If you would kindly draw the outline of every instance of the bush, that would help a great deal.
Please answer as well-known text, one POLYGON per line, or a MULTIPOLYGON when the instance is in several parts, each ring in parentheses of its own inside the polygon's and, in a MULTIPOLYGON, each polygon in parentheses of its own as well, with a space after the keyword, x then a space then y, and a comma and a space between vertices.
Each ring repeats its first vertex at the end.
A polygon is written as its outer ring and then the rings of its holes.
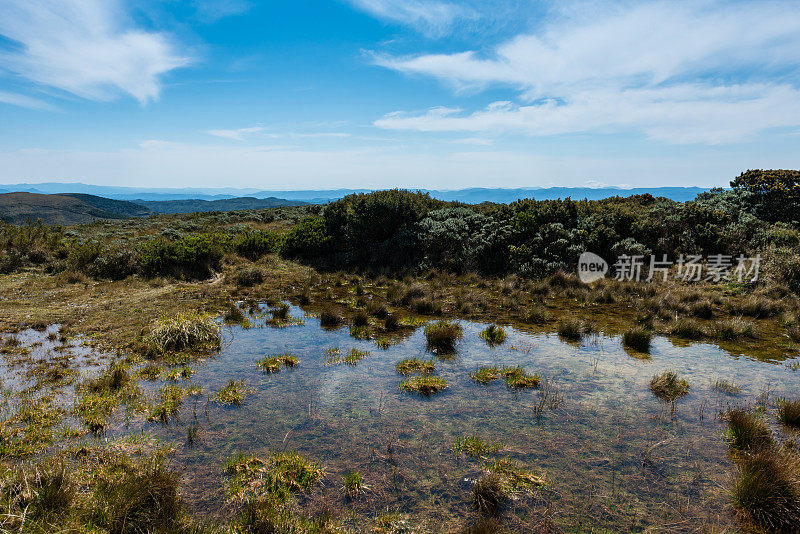
POLYGON ((280 239, 278 235, 272 232, 266 231, 249 231, 233 239, 232 249, 238 254, 250 260, 254 261, 269 253, 277 252, 280 246, 280 239))
POLYGON ((296 226, 287 233, 281 245, 281 254, 287 257, 299 258, 307 260, 317 259, 327 253, 331 243, 331 239, 327 232, 324 219, 321 217, 311 217, 303 220, 296 226))
POLYGON ((195 279, 204 279, 210 277, 212 272, 220 269, 220 263, 225 251, 224 238, 216 234, 197 234, 187 236, 175 242, 171 242, 161 238, 146 242, 139 246, 138 254, 142 272, 145 276, 171 276, 190 280, 195 279))

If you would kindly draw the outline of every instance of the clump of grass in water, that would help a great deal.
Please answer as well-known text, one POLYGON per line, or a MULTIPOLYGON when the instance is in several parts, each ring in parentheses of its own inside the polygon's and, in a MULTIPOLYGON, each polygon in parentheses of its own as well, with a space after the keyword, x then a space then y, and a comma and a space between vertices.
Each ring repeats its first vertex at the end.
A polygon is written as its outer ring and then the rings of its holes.
POLYGON ((416 393, 422 396, 431 396, 447 388, 447 383, 444 378, 427 375, 421 375, 402 381, 400 384, 400 389, 407 392, 416 393))
POLYGON ((428 350, 438 353, 450 353, 455 352, 457 341, 461 339, 463 335, 462 327, 459 324, 445 321, 437 321, 436 323, 430 324, 425 326, 424 333, 426 337, 428 350))
POLYGON ((220 327, 211 316, 193 312, 180 313, 172 317, 159 320, 144 340, 150 352, 162 353, 186 350, 199 351, 205 351, 218 350, 221 345, 220 327))
POLYGON ((731 447, 740 450, 755 450, 771 446, 773 442, 772 434, 768 425, 757 415, 742 408, 735 408, 728 411, 726 415, 728 426, 726 434, 731 447))
POLYGON ((506 384, 509 389, 516 389, 535 388, 539 386, 541 379, 538 374, 529 374, 522 366, 518 366, 514 367, 505 367, 500 370, 501 375, 504 377, 506 384))
POLYGON ((199 443, 199 428, 197 424, 191 424, 187 429, 186 446, 191 448, 195 446, 199 443))
POLYGON ((500 377, 500 368, 494 364, 490 366, 481 366, 469 375, 471 379, 476 382, 483 385, 487 385, 500 377))
POLYGON ((344 477, 344 488, 347 495, 351 499, 356 497, 364 491, 363 476, 359 471, 349 471, 344 477))
POLYGON ((242 326, 246 328, 250 326, 249 320, 244 314, 240 308, 235 304, 231 304, 226 311, 223 317, 224 322, 229 325, 237 324, 242 326))
POLYGON ((655 375, 650 382, 650 388, 654 395, 667 402, 671 402, 687 394, 690 388, 689 384, 684 380, 679 378, 675 372, 671 371, 666 371, 660 375, 655 375))
POLYGON ((800 522, 800 467, 796 458, 788 453, 770 449, 744 458, 741 463, 737 480, 732 493, 733 503, 739 514, 751 522, 767 530, 777 532, 795 532, 800 522))
POLYGON ((324 473, 323 469, 315 462, 308 461, 302 454, 290 451, 271 454, 265 461, 256 457, 239 455, 228 460, 226 470, 229 476, 228 489, 229 495, 242 498, 250 494, 255 496, 270 495, 279 500, 286 500, 290 495, 307 489, 320 480, 324 473))
POLYGON ((297 357, 288 353, 278 355, 266 356, 257 361, 257 366, 266 374, 270 374, 279 373, 282 367, 292 368, 296 366, 299 361, 297 357))
POLYGON ((250 390, 246 387, 242 381, 238 381, 230 380, 229 383, 218 391, 213 400, 218 403, 226 405, 241 406, 245 397, 250 393, 250 390))
POLYGON ((173 369, 167 373, 166 380, 172 381, 189 380, 194 372, 192 368, 188 366, 183 366, 179 368, 173 369))
POLYGON ((335 328, 340 326, 343 322, 342 317, 330 309, 324 309, 320 314, 320 325, 325 328, 335 328))
POLYGON ((148 421, 153 422, 157 421, 166 426, 170 421, 178 412, 186 394, 186 390, 176 385, 166 385, 159 393, 159 401, 150 407, 150 413, 148 417, 148 421))
MULTIPOLYGON (((47 397, 35 399, 25 396, 14 414, 0 424, 0 458, 4 459, 25 457, 43 452, 54 440, 54 434, 53 430, 57 423, 62 420, 63 411, 55 406, 51 398, 47 397)), ((110 397, 100 397, 106 400, 110 397)))
POLYGON ((493 324, 484 329, 480 334, 481 338, 485 340, 490 347, 493 347, 502 344, 506 340, 507 336, 506 332, 503 328, 493 324))
POLYGON ((711 332, 716 339, 724 341, 734 341, 743 338, 756 338, 754 324, 741 318, 734 318, 727 320, 714 322, 711 327, 711 332))
POLYGON ((630 349, 644 353, 649 353, 652 339, 652 333, 647 329, 640 327, 635 327, 626 331, 623 335, 622 341, 624 346, 630 349))
POLYGON ((426 374, 424 375, 435 373, 435 365, 433 361, 427 361, 416 358, 406 358, 396 363, 396 373, 403 375, 407 375, 415 373, 426 374))
POLYGON ((138 371, 138 375, 142 378, 152 381, 158 379, 161 373, 161 368, 157 365, 149 364, 138 371))
POLYGON ((724 379, 717 379, 713 385, 713 389, 717 391, 728 395, 735 396, 740 394, 742 389, 741 387, 735 384, 724 379))
POLYGON ((792 401, 785 401, 780 404, 778 411, 778 420, 785 425, 797 428, 800 427, 800 399, 792 401))
POLYGON ((46 529, 30 527, 40 522, 47 524, 58 520, 69 511, 76 494, 76 484, 63 462, 47 461, 30 470, 23 467, 7 470, 4 474, 3 486, 4 504, 4 527, 14 526, 13 531, 46 531, 46 529), (17 527, 12 518, 24 517, 22 524, 17 527))
POLYGON ((549 322, 552 318, 551 314, 547 308, 542 305, 536 305, 529 309, 526 317, 526 321, 530 323, 537 324, 543 324, 549 322))
POLYGON ((368 351, 363 351, 353 348, 352 348, 344 358, 344 363, 351 365, 355 365, 371 353, 368 351))
POLYGON ((581 340, 583 336, 592 332, 593 328, 589 325, 578 319, 569 319, 558 323, 558 335, 563 339, 576 342, 581 340))
POLYGON ((456 438, 453 446, 453 450, 456 455, 463 453, 474 458, 480 458, 487 454, 498 452, 504 445, 503 443, 493 442, 483 440, 480 436, 476 434, 456 438))
POLYGON ((338 348, 331 348, 326 351, 325 362, 326 365, 331 365, 342 364, 342 363, 353 366, 369 355, 370 351, 363 351, 353 348, 345 355, 342 355, 342 350, 338 348))
POLYGON ((504 458, 487 465, 485 470, 473 487, 473 502, 476 509, 481 515, 492 517, 498 517, 509 500, 514 494, 520 491, 530 491, 545 484, 544 479, 533 474, 527 468, 509 459, 504 458))
POLYGON ((705 335, 703 328, 696 320, 688 318, 681 318, 669 327, 668 332, 669 334, 686 339, 693 340, 702 339, 705 335))

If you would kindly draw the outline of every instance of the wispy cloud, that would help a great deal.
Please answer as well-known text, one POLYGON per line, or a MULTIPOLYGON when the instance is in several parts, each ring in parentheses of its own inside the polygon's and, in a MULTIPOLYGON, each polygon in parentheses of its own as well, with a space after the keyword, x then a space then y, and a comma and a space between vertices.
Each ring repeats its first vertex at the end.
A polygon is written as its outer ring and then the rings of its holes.
POLYGON ((96 100, 110 100, 122 94, 131 95, 143 104, 159 98, 162 76, 170 71, 188 63, 188 59, 179 55, 170 37, 164 34, 138 29, 126 13, 120 0, 1 0, 2 16, 0 20, 0 34, 17 45, 0 52, 0 63, 5 69, 34 83, 59 89, 81 97, 96 100))
POLYGON ((254 127, 249 127, 237 129, 218 129, 206 130, 203 132, 213 136, 234 140, 241 141, 247 140, 245 139, 253 134, 263 133, 264 128, 259 126, 252 126, 254 127))
POLYGON ((728 143, 769 128, 800 125, 800 100, 798 68, 800 64, 800 13, 791 2, 748 3, 736 2, 661 2, 640 4, 606 5, 591 11, 591 19, 578 15, 582 10, 569 10, 553 18, 534 34, 519 35, 485 54, 475 51, 398 57, 375 55, 376 64, 405 73, 435 77, 453 86, 458 91, 477 91, 501 85, 516 90, 523 105, 499 102, 469 115, 445 108, 437 108, 421 114, 391 114, 375 122, 379 127, 430 131, 519 132, 531 135, 549 135, 574 132, 636 130, 652 138, 677 143, 728 143))
POLYGON ((433 35, 443 35, 458 19, 468 19, 476 17, 476 12, 463 4, 459 5, 453 3, 428 0, 346 0, 353 6, 377 18, 413 27, 425 33, 433 35))
POLYGON ((229 16, 239 15, 247 12, 252 6, 251 0, 194 0, 194 4, 198 17, 205 22, 212 23, 229 16))
POLYGON ((0 102, 7 104, 39 110, 47 110, 52 111, 58 109, 42 100, 24 95, 2 91, 0 91, 0 102))

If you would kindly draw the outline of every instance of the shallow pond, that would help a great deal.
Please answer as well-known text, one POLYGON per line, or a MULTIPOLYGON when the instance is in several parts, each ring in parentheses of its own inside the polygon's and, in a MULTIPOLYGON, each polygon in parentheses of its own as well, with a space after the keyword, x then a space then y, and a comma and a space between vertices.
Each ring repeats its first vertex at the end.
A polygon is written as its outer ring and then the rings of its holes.
POLYGON ((504 516, 511 530, 532 525, 546 517, 566 529, 632 531, 661 527, 671 531, 696 531, 705 526, 723 530, 738 528, 728 499, 734 468, 723 435, 725 427, 718 414, 729 405, 763 404, 780 439, 796 439, 775 424, 773 399, 798 395, 800 375, 788 366, 733 356, 713 345, 698 343, 679 347, 665 338, 655 338, 649 359, 636 358, 623 350, 619 338, 600 335, 578 344, 563 342, 555 335, 534 335, 507 328, 508 340, 493 349, 478 335, 486 325, 461 321, 465 333, 454 359, 436 359, 436 374, 448 380, 448 389, 428 399, 401 392, 394 364, 406 357, 430 358, 422 328, 383 350, 370 341, 351 338, 348 329, 322 330, 317 319, 292 306, 290 314, 304 319, 304 326, 226 328, 226 342, 220 354, 196 365, 192 381, 211 395, 231 380, 243 380, 252 391, 240 408, 218 406, 206 398, 186 399, 177 422, 169 426, 136 422, 125 431, 148 431, 177 444, 176 464, 182 471, 183 493, 196 511, 216 513, 224 510, 224 460, 237 452, 265 456, 271 451, 295 450, 321 462, 327 472, 321 484, 301 500, 310 512, 348 508, 368 517, 388 512, 403 512, 438 530, 460 530, 475 513, 471 508, 472 482, 480 472, 480 463, 456 455, 452 449, 455 438, 474 433, 505 445, 498 454, 521 462, 548 481, 543 489, 517 496, 504 516), (509 391, 501 379, 486 387, 474 383, 469 376, 479 365, 520 365, 544 379, 539 390, 509 391), (674 370, 691 384, 690 393, 673 404, 661 402, 649 391, 650 378, 665 370, 674 370), (255 365, 262 356, 289 352, 299 359, 297 367, 265 375, 255 365), (343 492, 343 475, 350 470, 362 471, 368 491, 360 498, 348 503, 343 492), (352 348, 371 352, 356 365, 326 365, 326 350, 339 348, 344 356, 352 348), (731 397, 712 388, 718 378, 741 385, 741 393, 731 397), (183 445, 189 424, 199 424, 200 443, 194 447, 183 445))

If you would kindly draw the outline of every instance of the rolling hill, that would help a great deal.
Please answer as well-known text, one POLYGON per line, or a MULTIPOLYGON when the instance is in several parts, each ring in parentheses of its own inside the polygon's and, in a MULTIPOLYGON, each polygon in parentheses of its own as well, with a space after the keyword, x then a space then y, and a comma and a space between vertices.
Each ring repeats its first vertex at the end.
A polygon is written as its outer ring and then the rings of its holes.
POLYGON ((159 201, 137 200, 133 202, 159 213, 168 214, 220 211, 231 211, 251 209, 261 209, 288 206, 295 206, 307 204, 307 202, 289 200, 273 197, 264 198, 246 197, 239 197, 227 199, 212 200, 192 199, 159 201))
POLYGON ((155 212, 143 206, 131 202, 115 200, 86 194, 42 194, 17 192, 0 194, 0 220, 13 224, 22 224, 29 220, 35 221, 39 219, 48 224, 70 225, 90 222, 99 219, 118 219, 153 215, 155 212))

